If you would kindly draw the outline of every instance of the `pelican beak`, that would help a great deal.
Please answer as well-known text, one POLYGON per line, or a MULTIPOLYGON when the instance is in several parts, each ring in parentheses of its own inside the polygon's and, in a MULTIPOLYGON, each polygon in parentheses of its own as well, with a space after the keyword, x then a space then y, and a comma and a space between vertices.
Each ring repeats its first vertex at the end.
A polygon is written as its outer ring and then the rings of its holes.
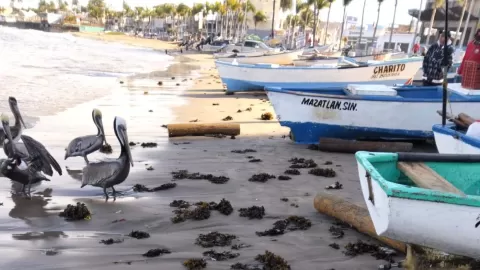
POLYGON ((8 116, 7 116, 3 114, 2 113, 1 118, 2 126, 5 133, 9 141, 13 141, 10 129, 8 116))
POLYGON ((23 126, 25 129, 26 127, 26 126, 24 122, 23 118, 19 110, 17 101, 16 100, 14 97, 10 97, 9 100, 9 104, 12 111, 15 117, 19 117, 18 118, 20 122, 23 126))
POLYGON ((82 188, 86 186, 88 184, 82 184, 81 187, 82 188))
POLYGON ((95 117, 97 124, 100 130, 102 136, 105 143, 106 144, 108 144, 106 140, 106 138, 104 130, 102 118, 101 114, 97 114, 95 117))
POLYGON ((120 129, 121 137, 122 137, 124 146, 129 159, 129 161, 132 167, 134 166, 133 159, 132 159, 130 147, 127 133, 125 128, 121 128, 123 129, 120 129))

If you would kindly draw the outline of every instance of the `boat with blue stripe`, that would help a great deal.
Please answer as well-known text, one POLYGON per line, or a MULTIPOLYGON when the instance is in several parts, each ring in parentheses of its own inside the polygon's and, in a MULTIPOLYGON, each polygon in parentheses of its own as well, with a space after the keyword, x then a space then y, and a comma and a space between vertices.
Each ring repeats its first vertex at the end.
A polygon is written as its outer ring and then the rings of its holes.
MULTIPOLYGON (((441 110, 443 93, 442 87, 434 87, 405 86, 395 87, 384 85, 351 85, 345 87, 339 87, 302 90, 291 88, 267 87, 266 91, 281 125, 291 128, 291 137, 296 143, 311 144, 318 144, 319 138, 328 137, 347 139, 429 139, 433 138, 432 126, 440 121, 437 111, 441 110)), ((461 91, 460 84, 450 84, 448 92, 450 103, 449 107, 454 111, 461 111, 472 116, 479 115, 480 95, 468 95, 461 91)))
POLYGON ((399 59, 366 63, 351 61, 349 65, 330 64, 300 67, 290 66, 282 66, 274 64, 242 64, 235 61, 230 62, 220 61, 215 61, 219 74, 227 92, 233 92, 263 90, 268 87, 293 88, 303 90, 318 88, 333 87, 344 87, 348 84, 383 84, 388 85, 403 84, 412 79, 421 67, 423 59, 422 57, 413 57, 411 58, 399 59))

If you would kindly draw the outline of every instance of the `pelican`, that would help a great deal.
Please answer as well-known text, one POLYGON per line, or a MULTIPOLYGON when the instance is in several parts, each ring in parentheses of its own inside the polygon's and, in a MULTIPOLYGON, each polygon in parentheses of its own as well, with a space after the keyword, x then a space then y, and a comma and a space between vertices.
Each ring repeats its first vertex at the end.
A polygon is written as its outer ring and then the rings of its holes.
MULTIPOLYGON (((8 100, 10 108, 13 114, 15 119, 15 123, 14 126, 10 127, 10 128, 14 142, 18 142, 22 133, 24 128, 26 128, 23 118, 19 110, 17 101, 15 97, 10 96, 8 100)), ((0 136, 0 144, 3 144, 6 137, 5 131, 1 129, 0 136)))
POLYGON ((107 145, 102 119, 102 114, 100 110, 94 109, 92 112, 92 118, 97 128, 97 135, 89 135, 75 138, 71 141, 66 149, 65 160, 69 157, 82 156, 85 160, 88 166, 89 162, 87 156, 87 155, 100 149, 105 141, 107 145))
POLYGON ((83 168, 82 183, 81 188, 87 185, 104 188, 102 189, 106 197, 106 201, 108 201, 109 197, 106 191, 107 188, 112 188, 114 199, 115 202, 116 198, 116 191, 114 186, 124 182, 130 171, 130 166, 134 166, 129 144, 126 121, 122 118, 117 116, 114 120, 114 130, 121 147, 121 152, 119 158, 112 160, 90 163, 85 167, 83 168))
POLYGON ((62 175, 62 170, 57 162, 46 149, 42 144, 31 137, 26 135, 20 135, 20 138, 23 142, 24 149, 19 151, 20 148, 17 148, 18 143, 14 143, 12 137, 9 124, 9 119, 7 115, 3 114, 1 116, 1 120, 3 128, 7 137, 4 142, 4 150, 8 158, 0 164, 0 173, 14 181, 21 183, 23 186, 22 191, 25 192, 25 187, 28 186, 28 194, 30 194, 31 183, 32 184, 45 180, 49 181, 45 175, 52 176, 53 174, 53 169, 58 172, 59 175, 62 175))

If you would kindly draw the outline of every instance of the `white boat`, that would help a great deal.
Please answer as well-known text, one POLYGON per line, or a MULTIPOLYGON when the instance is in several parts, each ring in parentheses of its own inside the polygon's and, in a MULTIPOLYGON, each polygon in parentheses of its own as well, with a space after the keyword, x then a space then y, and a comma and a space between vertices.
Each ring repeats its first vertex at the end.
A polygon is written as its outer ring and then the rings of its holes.
POLYGON ((359 151, 355 154, 362 193, 377 235, 386 237, 403 242, 432 248, 456 255, 460 255, 480 259, 480 227, 480 181, 476 180, 476 175, 480 170, 480 158, 476 155, 454 155, 411 153, 375 153, 359 151))
POLYGON ((375 83, 391 85, 398 84, 402 84, 410 80, 420 67, 422 63, 422 58, 409 58, 383 62, 377 62, 369 64, 365 63, 358 64, 353 62, 348 66, 328 65, 303 67, 287 66, 282 66, 274 64, 244 64, 232 62, 219 61, 215 61, 218 72, 228 92, 262 90, 266 87, 276 87, 302 89, 312 89, 326 87, 343 87, 349 84, 370 84, 375 83))
POLYGON ((274 48, 270 47, 263 42, 262 41, 252 40, 243 40, 245 41, 234 44, 229 44, 223 47, 219 52, 222 53, 252 53, 256 52, 265 53, 269 52, 272 53, 276 52, 280 52, 280 48, 274 48))
POLYGON ((254 64, 263 63, 283 65, 289 65, 303 53, 302 48, 301 50, 291 51, 286 51, 275 53, 268 52, 266 53, 261 53, 261 55, 248 55, 253 53, 247 53, 247 55, 241 53, 236 54, 226 57, 222 57, 217 55, 219 61, 223 61, 226 62, 235 60, 237 63, 248 64, 254 64))
MULTIPOLYGON (((410 86, 394 87, 383 85, 348 85, 347 87, 325 88, 297 91, 275 87, 266 87, 267 94, 281 125, 290 128, 293 141, 298 143, 309 144, 317 144, 320 137, 347 139, 433 139, 432 126, 438 122, 439 118, 436 111, 442 107, 443 90, 439 87, 426 87, 410 86)), ((449 107, 454 111, 461 111, 469 115, 476 115, 480 102, 480 96, 469 96, 457 91, 454 84, 450 84, 453 88, 449 89, 450 102, 449 107)))
MULTIPOLYGON (((304 56, 300 56, 297 60, 293 61, 293 66, 312 66, 320 64, 320 65, 325 64, 332 64, 338 61, 343 57, 341 56, 337 56, 333 57, 320 54, 321 55, 307 56, 309 57, 304 56)), ((404 53, 390 53, 381 56, 375 55, 349 57, 347 58, 352 59, 358 62, 381 61, 387 61, 397 59, 401 59, 409 57, 404 53), (383 59, 379 59, 380 56, 383 59)))

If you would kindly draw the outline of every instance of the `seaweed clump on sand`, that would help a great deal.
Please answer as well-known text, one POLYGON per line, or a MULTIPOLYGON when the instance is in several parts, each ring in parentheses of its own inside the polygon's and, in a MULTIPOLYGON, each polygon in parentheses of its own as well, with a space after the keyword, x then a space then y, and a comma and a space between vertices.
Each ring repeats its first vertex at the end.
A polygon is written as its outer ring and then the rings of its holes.
POLYGON ((339 227, 331 226, 329 229, 329 231, 333 237, 333 238, 337 238, 337 239, 341 238, 345 235, 344 230, 343 228, 339 227))
POLYGON ((263 264, 263 269, 270 270, 290 270, 291 268, 287 261, 283 258, 267 250, 266 252, 265 250, 265 254, 260 254, 255 257, 255 260, 263 264))
POLYGON ((240 208, 239 210, 240 214, 240 217, 247 217, 250 219, 261 219, 264 217, 265 213, 265 208, 262 206, 251 206, 253 207, 244 208, 240 208))
POLYGON ((233 117, 229 116, 226 117, 221 120, 224 121, 229 121, 233 120, 233 117))
POLYGON ((241 254, 237 253, 234 253, 229 251, 217 252, 213 249, 208 251, 203 252, 203 256, 209 257, 210 258, 215 261, 224 261, 226 260, 235 258, 239 256, 241 254))
POLYGON ((127 236, 129 236, 133 238, 140 239, 145 239, 150 237, 150 234, 146 232, 142 231, 133 231, 127 236))
POLYGON ((102 145, 100 149, 98 150, 102 153, 106 154, 110 154, 112 153, 112 149, 111 145, 107 144, 103 144, 105 145, 102 145))
POLYGON ((68 204, 64 211, 59 214, 60 217, 63 217, 68 221, 89 220, 91 216, 91 213, 84 203, 77 202, 76 206, 69 204, 68 204))
POLYGON ((311 159, 299 158, 295 157, 289 160, 289 162, 293 164, 289 167, 293 169, 306 168, 313 168, 317 167, 317 164, 311 159))
POLYGON ((259 173, 261 174, 256 174, 251 177, 248 181, 253 182, 259 182, 264 183, 268 181, 270 179, 275 179, 276 177, 275 175, 271 175, 267 173, 259 173))
POLYGON ((338 190, 339 189, 343 189, 343 184, 340 184, 338 181, 333 184, 325 187, 325 189, 334 189, 338 190))
POLYGON ((222 199, 218 204, 214 206, 214 210, 216 210, 225 215, 229 215, 233 212, 233 208, 231 204, 228 200, 222 199))
POLYGON ((264 112, 261 116, 261 120, 272 120, 273 118, 273 114, 269 112, 265 113, 264 112))
POLYGON ((190 207, 190 203, 186 201, 182 200, 175 200, 170 203, 170 207, 184 208, 188 208, 190 207))
POLYGON ((260 265, 247 264, 237 263, 232 265, 231 265, 230 269, 233 270, 263 270, 267 268, 264 268, 260 265))
POLYGON ((227 246, 231 245, 233 240, 237 238, 237 236, 230 234, 223 234, 216 231, 205 234, 200 234, 197 238, 195 242, 195 244, 196 244, 205 248, 211 248, 215 246, 227 246))
POLYGON ((293 179, 292 178, 288 176, 283 175, 279 175, 281 176, 278 176, 278 180, 285 181, 293 179))
POLYGON ((307 173, 317 176, 330 177, 328 178, 335 177, 336 175, 336 173, 333 169, 329 168, 323 169, 324 168, 314 168, 316 169, 312 169, 307 173))
POLYGON ((348 243, 345 247, 346 251, 343 253, 347 256, 351 256, 353 257, 359 255, 366 254, 366 253, 370 254, 377 259, 381 259, 390 262, 394 262, 393 257, 395 255, 395 251, 387 248, 381 247, 379 245, 366 243, 360 240, 355 243, 348 243))
POLYGON ((223 176, 215 176, 211 174, 192 173, 189 173, 188 170, 178 170, 180 171, 175 171, 170 174, 172 174, 174 179, 181 180, 181 179, 200 180, 207 180, 215 184, 223 184, 231 180, 227 177, 223 176))
POLYGON ((204 220, 209 218, 211 214, 209 205, 205 203, 205 204, 198 205, 195 209, 191 210, 187 209, 178 209, 174 210, 175 216, 171 218, 172 223, 178 223, 186 221, 187 219, 200 220, 204 220))
POLYGON ((142 143, 141 144, 140 146, 144 148, 152 148, 157 147, 157 143, 151 142, 147 142, 145 143, 146 142, 142 143))
POLYGON ((233 150, 230 152, 235 153, 243 154, 248 153, 252 153, 257 152, 256 150, 252 149, 246 149, 242 150, 233 150))
POLYGON ((166 249, 162 249, 156 248, 158 249, 151 249, 146 252, 147 253, 142 254, 142 256, 147 257, 157 257, 164 254, 170 254, 171 252, 170 250, 166 249))
POLYGON ((171 189, 176 187, 178 185, 175 183, 167 183, 153 188, 149 188, 144 185, 139 184, 135 184, 133 187, 133 191, 136 192, 153 192, 158 191, 171 189))
POLYGON ((207 264, 207 263, 204 259, 200 258, 192 258, 183 262, 183 265, 189 270, 198 270, 206 268, 207 264))
POLYGON ((107 245, 111 245, 115 243, 122 243, 123 241, 123 239, 116 239, 110 238, 106 240, 102 240, 98 243, 101 243, 107 245))
POLYGON ((308 219, 303 217, 295 216, 291 216, 286 219, 277 221, 273 224, 273 228, 260 232, 257 231, 256 234, 259 236, 273 236, 282 235, 286 232, 291 231, 301 230, 305 230, 309 229, 312 225, 311 221, 308 219))
POLYGON ((295 169, 287 169, 284 173, 284 174, 291 175, 299 175, 301 174, 299 170, 295 169))

